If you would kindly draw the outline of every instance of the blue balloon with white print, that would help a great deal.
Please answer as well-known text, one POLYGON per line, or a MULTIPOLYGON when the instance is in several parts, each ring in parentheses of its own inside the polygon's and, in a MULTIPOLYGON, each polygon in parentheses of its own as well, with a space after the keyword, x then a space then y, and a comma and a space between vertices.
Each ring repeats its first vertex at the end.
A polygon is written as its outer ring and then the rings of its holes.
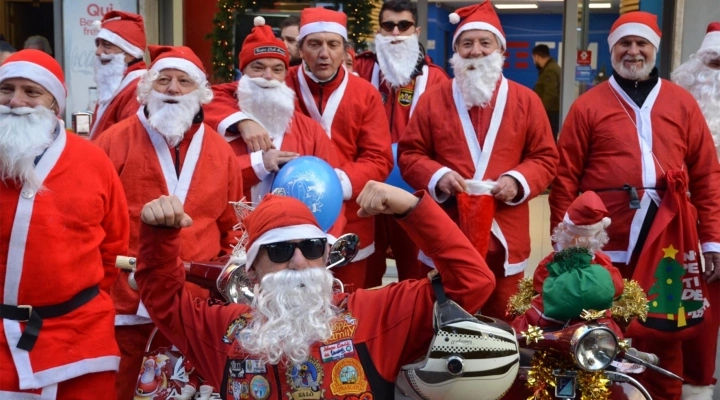
POLYGON ((392 150, 394 162, 394 166, 386 180, 387 184, 403 189, 411 193, 416 191, 407 183, 402 178, 398 164, 398 159, 397 150, 398 144, 396 143, 392 145, 392 150))
POLYGON ((321 229, 325 232, 334 224, 341 212, 343 200, 343 192, 341 184, 336 172, 326 161, 314 156, 301 156, 287 163, 277 172, 272 185, 272 192, 293 197, 301 201, 309 207, 316 219, 321 229))

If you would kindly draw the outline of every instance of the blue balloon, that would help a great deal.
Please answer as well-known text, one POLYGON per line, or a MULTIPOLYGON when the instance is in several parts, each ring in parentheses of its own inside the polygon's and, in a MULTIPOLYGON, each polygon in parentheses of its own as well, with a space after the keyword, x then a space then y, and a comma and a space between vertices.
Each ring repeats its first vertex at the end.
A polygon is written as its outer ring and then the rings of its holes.
POLYGON ((397 150, 398 144, 396 143, 392 145, 392 150, 394 162, 394 166, 390 174, 386 180, 387 184, 403 189, 413 194, 415 191, 411 186, 404 181, 402 177, 399 169, 398 162, 397 150))
POLYGON ((277 172, 272 185, 272 190, 282 189, 285 195, 293 197, 303 202, 310 208, 322 230, 326 232, 333 225, 340 214, 343 201, 343 193, 340 181, 334 169, 326 162, 318 157, 310 156, 302 156, 288 162, 277 172))

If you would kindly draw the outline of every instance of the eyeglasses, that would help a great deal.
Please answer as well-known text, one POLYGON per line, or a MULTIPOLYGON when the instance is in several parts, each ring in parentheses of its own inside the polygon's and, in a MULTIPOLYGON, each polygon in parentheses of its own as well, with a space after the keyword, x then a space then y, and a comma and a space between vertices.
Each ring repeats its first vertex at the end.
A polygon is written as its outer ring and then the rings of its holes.
POLYGON ((298 248, 306 259, 310 260, 317 259, 323 256, 325 252, 327 240, 326 238, 318 238, 314 239, 307 239, 296 242, 280 242, 268 244, 261 246, 265 248, 268 254, 270 261, 277 263, 284 263, 290 260, 294 253, 296 248, 298 248))
POLYGON ((388 32, 392 32, 396 26, 400 32, 404 32, 414 26, 414 21, 403 20, 396 23, 392 21, 387 21, 380 23, 380 27, 384 30, 388 32))

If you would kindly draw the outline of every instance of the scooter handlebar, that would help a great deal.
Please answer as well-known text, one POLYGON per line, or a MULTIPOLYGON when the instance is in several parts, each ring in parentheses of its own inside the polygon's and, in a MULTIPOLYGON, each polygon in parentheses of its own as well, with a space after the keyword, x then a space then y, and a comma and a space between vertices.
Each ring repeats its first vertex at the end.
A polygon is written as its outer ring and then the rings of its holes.
POLYGON ((659 363, 659 358, 655 354, 643 352, 633 348, 631 348, 626 351, 626 355, 628 354, 637 358, 649 364, 657 366, 659 363))

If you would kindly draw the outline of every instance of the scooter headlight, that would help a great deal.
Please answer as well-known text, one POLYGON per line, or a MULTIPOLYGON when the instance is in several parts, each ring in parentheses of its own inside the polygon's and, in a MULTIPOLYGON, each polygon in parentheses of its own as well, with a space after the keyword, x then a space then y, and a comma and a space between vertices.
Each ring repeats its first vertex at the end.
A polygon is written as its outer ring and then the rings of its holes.
POLYGON ((608 328, 602 325, 586 325, 577 329, 573 335, 570 343, 572 352, 574 356, 576 364, 585 371, 595 371, 602 370, 609 366, 614 359, 619 349, 617 336, 608 328))

